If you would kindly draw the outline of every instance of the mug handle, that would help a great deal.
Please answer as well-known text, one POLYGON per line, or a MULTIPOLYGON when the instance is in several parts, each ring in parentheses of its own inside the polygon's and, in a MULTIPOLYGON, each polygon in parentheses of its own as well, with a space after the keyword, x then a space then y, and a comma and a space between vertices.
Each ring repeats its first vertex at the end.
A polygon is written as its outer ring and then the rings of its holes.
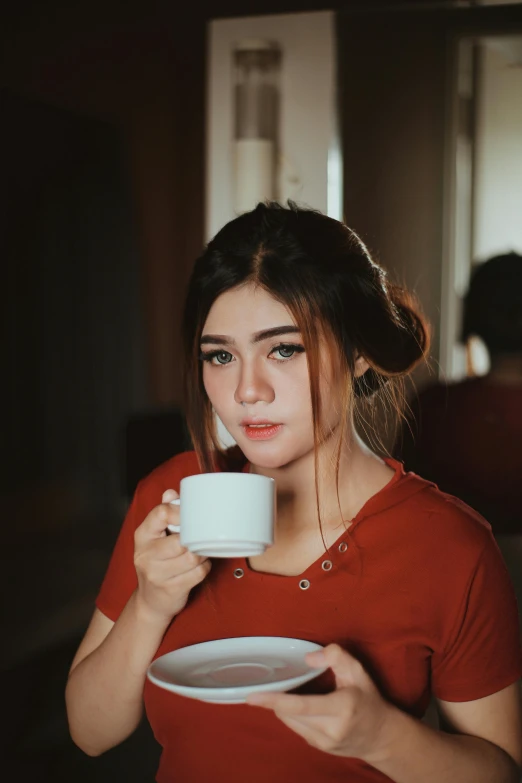
MULTIPOLYGON (((167 530, 171 533, 179 533, 180 531, 180 527, 179 525, 175 525, 169 524, 171 525, 167 525, 167 530)), ((179 506, 180 504, 180 499, 178 498, 170 502, 170 504, 179 506)))

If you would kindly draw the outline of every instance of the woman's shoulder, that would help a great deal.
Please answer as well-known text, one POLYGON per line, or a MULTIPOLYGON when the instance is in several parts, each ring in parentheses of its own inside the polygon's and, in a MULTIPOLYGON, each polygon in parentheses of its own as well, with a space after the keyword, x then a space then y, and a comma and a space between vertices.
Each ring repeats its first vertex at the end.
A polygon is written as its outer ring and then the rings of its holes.
POLYGON ((425 526, 430 525, 434 519, 442 526, 461 527, 465 530, 486 532, 491 529, 490 524, 476 511, 457 497, 440 490, 436 483, 426 479, 417 473, 406 469, 400 460, 386 459, 387 463, 396 470, 396 479, 383 489, 381 504, 388 508, 390 513, 400 519, 425 526))
POLYGON ((363 546, 371 544, 377 550, 389 557, 390 546, 394 547, 397 562, 404 566, 409 573, 422 574, 426 583, 440 584, 440 589, 450 590, 470 578, 483 558, 494 557, 495 544, 490 524, 476 511, 458 498, 441 491, 433 484, 422 479, 415 474, 409 473, 407 477, 413 488, 419 489, 385 514, 380 525, 370 526, 367 535, 371 537, 371 542, 363 541, 363 546))
POLYGON ((492 539, 491 525, 480 513, 455 496, 441 491, 435 484, 427 483, 424 491, 411 500, 419 513, 416 515, 417 525, 422 520, 424 529, 431 535, 449 544, 469 550, 476 548, 480 550, 492 539))

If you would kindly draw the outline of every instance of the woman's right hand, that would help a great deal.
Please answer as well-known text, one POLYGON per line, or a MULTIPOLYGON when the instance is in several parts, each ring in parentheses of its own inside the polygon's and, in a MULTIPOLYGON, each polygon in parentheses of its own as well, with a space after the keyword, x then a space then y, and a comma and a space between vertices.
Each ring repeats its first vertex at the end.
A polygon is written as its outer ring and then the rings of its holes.
POLYGON ((138 581, 137 600, 149 615, 168 623, 185 607, 191 589, 201 582, 210 571, 211 563, 209 559, 194 554, 180 545, 179 534, 167 534, 167 524, 179 525, 180 508, 169 504, 180 496, 173 490, 169 489, 163 494, 162 503, 152 510, 135 532, 135 547, 134 560, 138 581))

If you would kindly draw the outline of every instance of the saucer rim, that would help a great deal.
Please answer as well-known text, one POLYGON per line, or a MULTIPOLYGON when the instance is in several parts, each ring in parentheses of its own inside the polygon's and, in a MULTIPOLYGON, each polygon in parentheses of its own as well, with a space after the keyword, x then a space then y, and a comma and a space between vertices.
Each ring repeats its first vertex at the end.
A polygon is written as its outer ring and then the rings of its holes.
MULTIPOLYGON (((229 637, 222 639, 210 640, 182 647, 164 654, 152 661, 147 670, 147 678, 158 687, 180 695, 201 699, 202 694, 211 692, 224 696, 245 696, 253 692, 269 692, 285 690, 290 690, 318 676, 327 670, 328 666, 316 668, 309 667, 309 671, 298 676, 267 683, 261 683, 257 685, 248 685, 230 686, 211 688, 203 686, 192 686, 174 683, 168 680, 162 679, 154 672, 154 667, 157 662, 180 651, 187 651, 193 648, 200 647, 218 642, 225 642, 233 640, 271 640, 297 642, 311 646, 304 653, 320 651, 325 648, 322 644, 294 637, 262 636, 243 636, 241 637, 229 637), (284 688, 278 687, 284 685, 284 688)), ((216 699, 215 702, 227 702, 229 699, 216 699)))

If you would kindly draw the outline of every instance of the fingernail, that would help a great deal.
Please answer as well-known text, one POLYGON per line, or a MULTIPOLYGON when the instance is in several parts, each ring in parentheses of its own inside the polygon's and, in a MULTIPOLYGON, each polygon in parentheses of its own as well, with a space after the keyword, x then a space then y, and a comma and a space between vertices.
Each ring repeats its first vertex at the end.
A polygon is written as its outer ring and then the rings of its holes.
POLYGON ((306 655, 307 662, 314 667, 318 667, 326 665, 326 657, 322 651, 314 651, 306 655))
POLYGON ((260 694, 249 694, 246 699, 247 703, 253 706, 263 706, 264 701, 265 699, 264 695, 260 694))
POLYGON ((168 489, 163 493, 162 498, 162 503, 168 503, 173 499, 177 497, 177 493, 172 489, 168 489))

